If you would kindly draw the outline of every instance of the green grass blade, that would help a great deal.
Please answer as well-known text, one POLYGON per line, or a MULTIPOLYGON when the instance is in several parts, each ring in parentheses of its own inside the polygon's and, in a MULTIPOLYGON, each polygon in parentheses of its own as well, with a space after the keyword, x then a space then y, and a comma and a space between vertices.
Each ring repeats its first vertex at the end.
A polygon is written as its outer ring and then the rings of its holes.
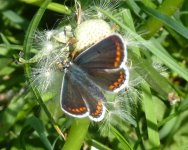
POLYGON ((129 6, 134 12, 137 16, 141 16, 139 14, 140 10, 139 6, 137 4, 134 0, 126 0, 126 2, 129 6))
POLYGON ((88 143, 92 143, 89 145, 94 145, 94 147, 98 148, 96 149, 105 150, 112 150, 112 149, 108 147, 97 141, 93 139, 90 139, 92 140, 88 143))
POLYGON ((148 134, 149 144, 150 144, 152 148, 159 148, 160 146, 160 140, 158 131, 158 127, 157 122, 155 110, 154 108, 155 108, 152 97, 150 90, 148 86, 149 85, 143 84, 142 83, 143 93, 143 103, 146 117, 147 125, 148 134))
POLYGON ((123 145, 124 149, 129 150, 133 150, 131 146, 130 146, 128 141, 121 135, 121 133, 112 126, 110 126, 110 129, 113 134, 119 141, 122 145, 123 145))
POLYGON ((5 48, 13 50, 17 50, 22 51, 23 50, 23 46, 22 45, 18 45, 8 44, 10 45, 4 44, 0 44, 0 48, 5 48))
POLYGON ((1 36, 3 42, 7 45, 9 45, 10 44, 6 37, 3 35, 4 34, 0 32, 0 36, 1 36))
MULTIPOLYGON (((160 20, 157 20, 157 19, 153 17, 149 17, 141 27, 141 32, 145 32, 147 33, 143 36, 148 39, 152 37, 156 32, 160 30, 160 29, 163 24, 160 20)), ((157 8, 157 10, 166 15, 170 16, 172 15, 181 7, 185 0, 164 0, 166 1, 161 1, 163 2, 159 5, 161 6, 157 8)), ((143 4, 146 5, 144 2, 143 0, 143 4)), ((148 4, 147 7, 150 7, 148 4)))
MULTIPOLYGON (((25 126, 22 130, 20 134, 21 139, 22 140, 20 141, 24 143, 24 139, 25 135, 28 131, 27 128, 28 130, 28 126, 32 127, 38 134, 40 138, 47 150, 52 150, 52 146, 50 142, 47 137, 44 125, 43 125, 42 121, 37 118, 33 116, 33 117, 30 118, 26 121, 25 126)), ((24 144, 20 143, 22 144, 23 147, 24 145, 24 144)))
MULTIPOLYGON (((25 102, 23 98, 24 97, 18 96, 14 96, 16 97, 12 99, 11 103, 10 103, 8 108, 0 113, 0 127, 1 125, 0 135, 5 135, 11 127, 15 124, 17 120, 16 115, 17 117, 21 109, 24 108, 25 102)), ((0 141, 3 137, 4 136, 0 136, 0 141)))
MULTIPOLYGON (((26 33, 26 37, 25 38, 23 46, 24 45, 25 58, 26 60, 29 59, 29 55, 32 45, 33 40, 32 42, 32 40, 34 36, 36 30, 43 15, 48 5, 51 1, 52 0, 46 0, 41 6, 31 21, 31 23, 29 25, 28 29, 26 33)), ((28 76, 30 74, 28 65, 26 65, 26 72, 28 76)))
POLYGON ((179 33, 181 35, 187 39, 188 39, 188 29, 179 22, 166 15, 163 14, 156 10, 146 7, 143 5, 141 5, 141 8, 148 14, 154 17, 162 22, 166 25, 171 28, 175 31, 179 33))
POLYGON ((136 67, 135 70, 139 75, 143 77, 145 81, 149 84, 151 88, 157 92, 165 101, 167 98, 169 93, 174 92, 176 92, 175 91, 168 81, 167 80, 167 79, 160 75, 160 73, 154 69, 152 65, 147 61, 140 58, 134 53, 132 52, 128 52, 131 54, 129 55, 131 59, 133 64, 139 64, 139 67, 136 67), (143 62, 141 63, 138 62, 143 62))
MULTIPOLYGON (((164 94, 165 97, 167 97, 168 93, 171 89, 172 90, 171 86, 168 84, 164 84, 168 82, 150 65, 150 63, 146 60, 141 60, 140 54, 138 48, 134 48, 135 53, 129 51, 130 56, 133 63, 134 64, 139 64, 139 67, 136 67, 135 69, 139 75, 141 75, 143 78, 148 73, 147 78, 144 79, 149 83, 150 83, 150 86, 156 88, 154 89, 160 93, 160 94, 164 94), (156 79, 158 79, 158 82, 156 82, 156 79), (165 91, 168 90, 170 90, 169 91, 165 91), (162 87, 164 86, 165 88, 162 87), (137 57, 136 55, 137 53, 137 57)), ((146 83, 142 83, 141 86, 143 90, 143 103, 145 107, 145 114, 147 122, 148 137, 151 147, 154 148, 152 147, 158 148, 160 145, 160 141, 158 131, 157 121, 155 113, 153 107, 155 106, 154 105, 151 94, 149 85, 146 83)), ((125 20, 124 18, 125 21, 134 32, 135 30, 135 28, 133 24, 133 20, 130 12, 129 11, 125 11, 127 12, 123 13, 127 15, 127 20, 124 16, 125 20)))
POLYGON ((169 115, 169 116, 165 118, 160 122, 159 121, 158 127, 160 127, 165 124, 169 121, 181 114, 183 112, 188 110, 188 99, 187 99, 183 101, 180 105, 179 109, 175 112, 169 115))

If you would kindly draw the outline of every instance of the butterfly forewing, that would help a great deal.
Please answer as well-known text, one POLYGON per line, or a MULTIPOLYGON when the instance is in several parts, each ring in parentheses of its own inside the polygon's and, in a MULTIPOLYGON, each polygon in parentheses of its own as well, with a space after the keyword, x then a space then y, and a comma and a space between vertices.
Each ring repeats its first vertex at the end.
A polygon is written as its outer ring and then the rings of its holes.
POLYGON ((123 40, 120 35, 116 34, 114 34, 108 37, 91 47, 87 50, 83 52, 75 58, 74 63, 75 63, 80 67, 82 67, 86 69, 89 68, 111 69, 117 68, 121 66, 121 65, 126 59, 127 55, 125 50, 126 48, 124 43, 123 40))

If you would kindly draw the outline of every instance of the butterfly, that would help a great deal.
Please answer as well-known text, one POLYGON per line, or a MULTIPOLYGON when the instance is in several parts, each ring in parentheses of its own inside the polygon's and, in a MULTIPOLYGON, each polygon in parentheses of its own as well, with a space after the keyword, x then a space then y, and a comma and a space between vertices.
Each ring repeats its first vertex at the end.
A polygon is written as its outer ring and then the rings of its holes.
POLYGON ((72 60, 68 64, 64 69, 64 75, 61 89, 60 102, 62 110, 67 114, 71 116, 79 118, 88 117, 95 122, 100 121, 104 118, 106 109, 104 104, 106 101, 105 97, 102 91, 117 92, 128 86, 129 75, 129 71, 126 65, 127 57, 127 45, 124 41, 121 35, 117 33, 113 33, 107 37, 90 47, 81 53, 72 60))

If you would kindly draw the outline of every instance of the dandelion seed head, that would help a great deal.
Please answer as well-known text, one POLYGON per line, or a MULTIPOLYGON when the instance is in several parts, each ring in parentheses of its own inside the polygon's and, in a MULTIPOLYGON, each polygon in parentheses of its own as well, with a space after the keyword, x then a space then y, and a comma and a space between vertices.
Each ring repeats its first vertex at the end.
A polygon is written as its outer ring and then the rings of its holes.
POLYGON ((43 44, 43 49, 42 50, 44 55, 48 55, 54 48, 54 46, 52 42, 50 41, 45 41, 43 44))
MULTIPOLYGON (((101 135, 111 137, 109 136, 111 132, 110 133, 111 130, 110 129, 111 121, 106 121, 107 119, 106 118, 109 118, 107 117, 106 117, 104 121, 102 123, 99 127, 100 133, 101 135)), ((107 115, 108 115, 108 114, 107 113, 107 115)))
MULTIPOLYGON (((68 57, 70 53, 69 50, 69 46, 67 43, 67 42, 69 39, 70 33, 69 33, 68 37, 66 33, 70 31, 61 28, 59 29, 57 29, 46 31, 37 32, 35 37, 36 37, 35 43, 39 46, 35 48, 39 50, 39 51, 35 56, 36 59, 38 59, 38 63, 39 62, 45 61, 50 63, 48 64, 51 66, 56 64, 60 62, 64 62, 68 57)), ((39 63, 38 64, 38 68, 44 68, 43 67, 44 63, 39 63), (39 64, 42 65, 39 67, 39 64)))
POLYGON ((65 43, 69 40, 68 39, 67 36, 66 36, 64 31, 62 31, 58 33, 55 38, 60 42, 65 43))
POLYGON ((52 73, 48 70, 47 70, 44 75, 46 78, 49 78, 51 74, 52 73))
POLYGON ((58 69, 57 66, 58 63, 64 62, 68 60, 69 52, 69 47, 67 43, 68 37, 66 37, 66 30, 58 29, 54 29, 56 30, 41 31, 40 33, 38 30, 35 36, 35 42, 38 47, 36 48, 40 51, 35 55, 36 60, 37 59, 36 64, 32 69, 31 80, 34 87, 35 87, 42 93, 46 92, 54 83, 57 76, 58 69))
POLYGON ((47 91, 48 87, 52 84, 52 82, 54 79, 54 70, 51 68, 46 68, 42 67, 44 68, 32 68, 32 72, 31 77, 32 83, 34 86, 35 87, 42 93, 47 91))
POLYGON ((100 12, 97 12, 97 16, 98 18, 102 18, 103 16, 104 15, 100 12))
POLYGON ((37 31, 35 35, 35 38, 33 47, 39 51, 36 55, 35 57, 39 59, 39 61, 45 57, 50 56, 50 52, 51 54, 54 50, 55 48, 56 50, 56 45, 53 41, 52 38, 55 32, 55 30, 52 30, 48 31, 37 31))
POLYGON ((48 30, 50 31, 46 31, 45 35, 46 33, 46 40, 50 40, 54 34, 54 30, 48 30))
MULTIPOLYGON (((132 77, 129 79, 129 83, 128 87, 124 89, 117 93, 116 97, 115 97, 114 101, 109 102, 108 101, 106 105, 108 112, 105 119, 105 123, 103 124, 107 124, 104 126, 108 126, 110 124, 114 124, 114 125, 119 123, 119 121, 126 122, 134 126, 136 126, 136 120, 135 120, 137 112, 138 105, 140 104, 141 100, 141 95, 138 89, 137 88, 144 80, 138 76, 132 77), (113 119, 116 118, 118 119, 113 119)), ((132 73, 132 69, 129 69, 131 73, 130 74, 132 73)))
POLYGON ((54 36, 55 39, 60 42, 66 44, 69 40, 69 39, 73 37, 72 27, 69 25, 68 25, 64 26, 64 27, 57 30, 55 35, 54 36))
MULTIPOLYGON (((136 127, 135 114, 135 109, 137 109, 136 105, 132 103, 134 102, 132 100, 130 103, 130 100, 124 92, 120 92, 116 97, 113 102, 106 102, 109 104, 105 104, 108 106, 108 113, 106 113, 106 116, 101 127, 100 128, 101 133, 104 134, 110 134, 110 127, 111 125, 116 126, 122 124, 120 123, 125 123, 125 122, 130 124, 136 127)), ((135 103, 135 100, 134 101, 135 103)))
POLYGON ((34 45, 35 43, 38 47, 38 49, 42 47, 45 42, 50 41, 51 41, 51 39, 53 36, 55 32, 55 30, 47 30, 41 31, 37 30, 34 36, 34 45))
POLYGON ((77 27, 75 32, 76 38, 79 41, 76 44, 76 48, 77 50, 81 50, 92 45, 92 44, 96 43, 106 37, 112 33, 111 29, 109 24, 103 20, 97 19, 90 19, 92 20, 88 20, 82 23, 77 27))

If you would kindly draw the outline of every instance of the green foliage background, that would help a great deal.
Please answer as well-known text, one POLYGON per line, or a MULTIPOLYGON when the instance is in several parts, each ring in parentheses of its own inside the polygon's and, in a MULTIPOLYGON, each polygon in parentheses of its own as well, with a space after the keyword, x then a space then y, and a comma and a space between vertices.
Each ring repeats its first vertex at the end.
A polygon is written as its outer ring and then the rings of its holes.
MULTIPOLYGON (((71 16, 75 13, 74 1, 62 1, 58 0, 51 2, 51 0, 0 0, 0 102, 0 149, 75 149, 96 147, 100 149, 169 149, 173 150, 180 149, 184 150, 188 148, 188 110, 187 112, 188 104, 188 72, 187 68, 188 54, 188 1, 182 0, 158 0, 154 1, 148 0, 133 1, 133 0, 120 1, 120 4, 112 14, 100 8, 96 8, 107 17, 106 18, 115 24, 124 32, 129 32, 134 39, 142 44, 149 40, 151 43, 144 46, 149 51, 144 51, 142 47, 133 47, 129 52, 129 58, 133 64, 137 64, 140 67, 134 68, 138 75, 144 78, 146 82, 142 83, 139 88, 141 95, 141 106, 137 108, 135 119, 137 126, 133 126, 130 122, 124 122, 109 126, 109 133, 105 135, 101 134, 99 128, 103 127, 103 123, 90 124, 89 120, 85 119, 78 120, 69 118, 62 115, 55 117, 51 114, 59 103, 50 103, 50 95, 41 98, 37 90, 33 89, 29 86, 30 66, 27 64, 23 65, 18 62, 20 55, 24 52, 24 58, 29 59, 31 54, 32 38, 34 33, 37 28, 43 30, 48 29, 52 29, 58 21, 71 16), (155 70, 151 63, 154 56, 165 66, 169 68, 165 77, 155 70), (170 105, 169 100, 174 100, 168 96, 172 92, 174 97, 182 100, 174 105, 170 105)), ((89 7, 92 5, 89 0, 80 2, 85 7, 89 7)))

